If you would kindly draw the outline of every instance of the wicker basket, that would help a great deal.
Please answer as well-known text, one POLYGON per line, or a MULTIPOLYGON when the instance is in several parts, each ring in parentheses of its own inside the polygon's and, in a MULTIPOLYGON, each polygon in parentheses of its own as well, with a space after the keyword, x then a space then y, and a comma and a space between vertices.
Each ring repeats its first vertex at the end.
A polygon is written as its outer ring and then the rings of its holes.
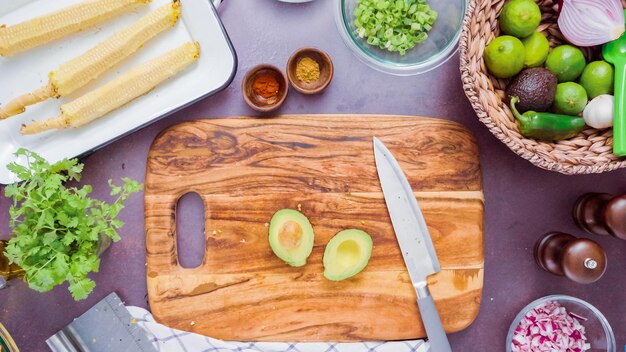
MULTIPOLYGON (((469 0, 468 11, 465 17, 460 42, 460 65, 464 90, 479 118, 489 129, 492 133, 513 151, 538 167, 567 174, 577 174, 600 173, 626 167, 626 160, 618 157, 612 153, 612 129, 598 130, 589 127, 578 136, 571 139, 550 143, 524 138, 518 131, 515 120, 509 108, 503 101, 507 80, 496 78, 488 73, 483 58, 484 49, 492 39, 499 35, 498 16, 506 0, 469 0)), ((556 19, 558 0, 535 0, 542 10, 542 21, 538 29, 548 37, 551 47, 562 43, 563 39, 557 27, 556 19)), ((599 58, 599 48, 582 48, 588 62, 599 58)), ((624 5, 626 0, 621 0, 624 5)))

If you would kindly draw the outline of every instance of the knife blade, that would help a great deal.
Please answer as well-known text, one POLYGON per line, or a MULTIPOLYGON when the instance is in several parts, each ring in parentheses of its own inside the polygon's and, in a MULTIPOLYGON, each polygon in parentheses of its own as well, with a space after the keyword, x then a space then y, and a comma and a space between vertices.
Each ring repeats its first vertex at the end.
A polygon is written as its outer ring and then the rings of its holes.
POLYGON ((396 159, 388 149, 378 138, 374 137, 373 141, 376 166, 384 197, 392 223, 409 275, 418 297, 417 301, 432 351, 437 352, 445 352, 452 351, 427 285, 427 276, 440 271, 440 264, 424 218, 409 182, 396 159))

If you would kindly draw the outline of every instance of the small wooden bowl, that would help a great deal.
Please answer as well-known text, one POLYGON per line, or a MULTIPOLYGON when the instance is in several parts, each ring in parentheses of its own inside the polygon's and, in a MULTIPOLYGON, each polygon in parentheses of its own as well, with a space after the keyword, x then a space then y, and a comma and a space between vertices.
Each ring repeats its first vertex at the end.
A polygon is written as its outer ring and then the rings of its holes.
POLYGON ((280 70, 280 69, 272 65, 262 64, 253 67, 247 72, 242 81, 242 94, 244 99, 249 106, 255 110, 261 112, 270 112, 276 110, 283 104, 288 92, 288 85, 286 77, 280 70), (267 99, 255 92, 253 86, 255 79, 264 74, 268 74, 274 77, 277 81, 279 85, 277 96, 267 99))
POLYGON ((315 48, 308 47, 299 49, 290 56, 287 65, 287 76, 294 89, 303 94, 317 94, 324 90, 331 83, 334 73, 334 69, 332 61, 329 55, 325 52, 315 48), (320 70, 320 77, 316 80, 308 83, 299 80, 296 75, 297 64, 303 57, 308 57, 314 60, 319 64, 320 70))

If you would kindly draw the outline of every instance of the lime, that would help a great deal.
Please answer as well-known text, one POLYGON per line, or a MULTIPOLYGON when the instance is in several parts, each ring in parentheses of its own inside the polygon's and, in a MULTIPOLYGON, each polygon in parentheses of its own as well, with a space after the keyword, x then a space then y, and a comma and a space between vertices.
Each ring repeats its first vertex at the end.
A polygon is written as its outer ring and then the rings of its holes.
POLYGON ((541 20, 541 14, 539 6, 532 0, 510 0, 505 4, 499 17, 499 22, 501 30, 506 34, 512 35, 519 38, 524 38, 532 34, 538 26, 541 20))
POLYGON ((586 105, 588 100, 586 91, 582 86, 574 82, 565 82, 557 85, 555 96, 554 105, 556 112, 565 114, 575 116, 582 112, 586 105))
POLYGON ((590 100, 600 95, 607 94, 613 94, 614 71, 612 65, 604 61, 595 61, 588 64, 585 68, 580 79, 580 83, 585 89, 590 100))
POLYGON ((520 40, 512 36, 508 36, 504 35, 493 39, 486 48, 485 53, 485 60, 488 70, 495 76, 501 78, 509 78, 515 75, 521 71, 524 65, 525 53, 523 44, 520 40))
POLYGON ((525 48, 525 67, 538 67, 542 65, 545 61, 549 53, 549 43, 546 37, 542 33, 538 32, 534 32, 534 33, 527 37, 521 40, 525 48))
POLYGON ((546 67, 556 75, 559 82, 564 82, 573 81, 580 76, 584 69, 586 64, 584 56, 581 50, 571 45, 562 45, 554 48, 549 54, 546 61, 546 67))

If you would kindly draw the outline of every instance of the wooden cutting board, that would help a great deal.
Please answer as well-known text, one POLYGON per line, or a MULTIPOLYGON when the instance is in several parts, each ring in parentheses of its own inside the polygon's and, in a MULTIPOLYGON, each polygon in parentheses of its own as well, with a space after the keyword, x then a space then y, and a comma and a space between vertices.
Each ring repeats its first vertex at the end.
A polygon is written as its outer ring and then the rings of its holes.
POLYGON ((453 332, 466 328, 478 314, 483 282, 483 197, 477 145, 471 134, 457 123, 429 118, 371 115, 288 115, 275 118, 234 118, 194 121, 171 127, 157 137, 148 154, 145 196, 147 259, 147 284, 151 309, 157 321, 171 327, 227 340, 260 341, 342 341, 414 339, 425 336, 416 300, 390 221, 375 168, 372 137, 379 137, 397 158, 415 192, 427 222, 442 268, 441 272, 429 277, 429 286, 446 331, 453 332), (282 208, 299 208, 311 220, 315 233, 315 245, 307 265, 299 268, 290 267, 275 256, 269 247, 267 223, 274 212, 282 208), (329 282, 323 276, 322 256, 326 244, 335 233, 345 228, 359 228, 371 234, 374 245, 371 261, 362 273, 343 282, 329 282), (206 250, 203 264, 191 270, 180 266, 177 258, 175 218, 177 201, 187 192, 197 192, 204 202, 206 250))

